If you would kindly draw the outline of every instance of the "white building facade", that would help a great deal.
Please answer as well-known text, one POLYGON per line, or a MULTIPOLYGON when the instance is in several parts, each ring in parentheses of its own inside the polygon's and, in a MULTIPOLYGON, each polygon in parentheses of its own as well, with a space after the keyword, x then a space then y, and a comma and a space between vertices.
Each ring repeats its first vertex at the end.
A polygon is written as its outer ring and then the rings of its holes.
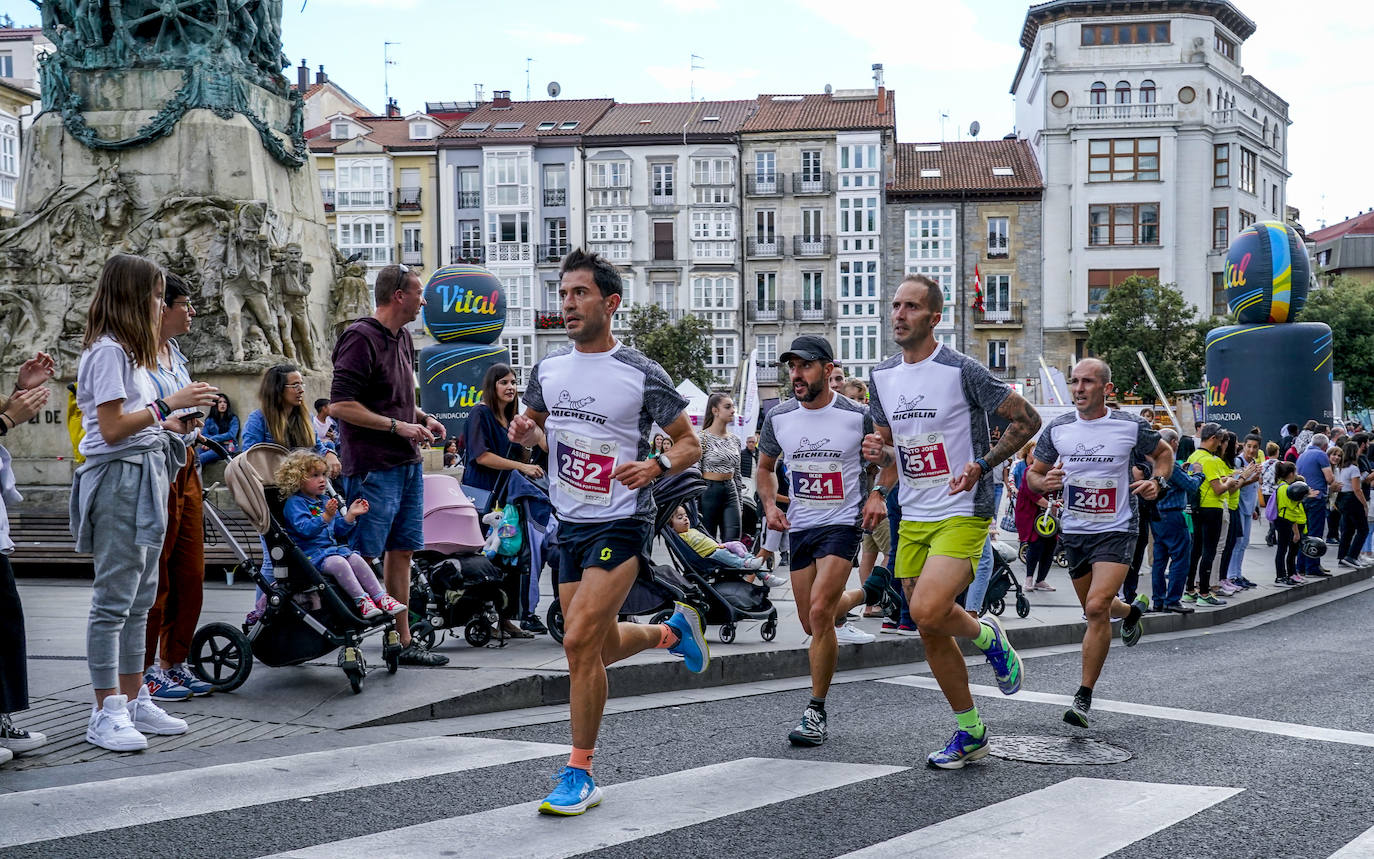
POLYGON ((1204 317, 1226 313, 1222 269, 1226 248, 1239 229, 1256 220, 1282 220, 1286 205, 1288 104, 1243 71, 1241 48, 1256 27, 1230 2, 1163 0, 1130 7, 1099 0, 1056 0, 1031 7, 1020 38, 1024 53, 1012 87, 1017 103, 1017 133, 1030 141, 1044 177, 1043 221, 1045 358, 1060 367, 1083 355, 1087 325, 1110 288, 1135 273, 1175 284, 1204 317))

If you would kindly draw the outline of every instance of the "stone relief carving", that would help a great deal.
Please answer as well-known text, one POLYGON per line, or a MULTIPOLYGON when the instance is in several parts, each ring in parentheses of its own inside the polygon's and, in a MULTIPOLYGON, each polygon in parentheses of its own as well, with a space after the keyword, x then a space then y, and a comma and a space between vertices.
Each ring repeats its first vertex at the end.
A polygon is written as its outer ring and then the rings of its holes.
POLYGON ((336 335, 358 318, 369 315, 373 312, 372 301, 372 291, 365 280, 366 269, 364 264, 356 259, 346 258, 336 250, 336 256, 334 266, 334 287, 331 297, 331 309, 330 318, 336 335))

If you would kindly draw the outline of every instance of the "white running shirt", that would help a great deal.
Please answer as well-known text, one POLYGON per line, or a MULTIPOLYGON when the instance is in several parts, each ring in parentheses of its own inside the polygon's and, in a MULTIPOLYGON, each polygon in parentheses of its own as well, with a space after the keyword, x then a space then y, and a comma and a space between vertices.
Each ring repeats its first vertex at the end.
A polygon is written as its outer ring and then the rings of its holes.
POLYGON ((646 460, 651 453, 650 432, 654 422, 665 428, 682 414, 687 402, 674 388, 664 369, 637 350, 617 342, 608 352, 582 353, 568 345, 551 352, 534 366, 522 399, 529 408, 548 414, 545 425, 549 448, 550 500, 559 519, 577 522, 609 522, 626 518, 653 519, 655 507, 649 488, 632 491, 610 476, 620 463, 646 460))
POLYGON ((789 485, 781 489, 791 500, 786 515, 795 530, 831 525, 857 525, 861 517, 861 506, 864 501, 862 447, 863 436, 873 431, 873 422, 868 409, 839 394, 834 394, 830 403, 819 409, 806 409, 794 398, 772 407, 765 417, 758 444, 760 451, 772 457, 781 457, 788 473, 789 485))
POLYGON ((1157 449, 1161 436, 1135 414, 1109 409, 1103 418, 1084 421, 1076 411, 1060 415, 1044 428, 1034 452, 1035 458, 1051 466, 1061 462, 1066 472, 1063 494, 1064 508, 1060 526, 1065 534, 1094 534, 1114 532, 1136 533, 1138 526, 1137 497, 1130 492, 1132 462, 1134 457, 1146 458, 1157 449))
POLYGON ((870 374, 870 405, 876 425, 890 427, 897 452, 902 519, 909 521, 936 522, 958 515, 991 518, 994 513, 993 475, 985 474, 974 491, 950 495, 947 488, 950 478, 961 473, 969 462, 986 455, 991 448, 988 414, 997 411, 1012 389, 992 375, 985 367, 964 354, 939 344, 929 358, 917 363, 906 363, 901 352, 878 364, 870 374))

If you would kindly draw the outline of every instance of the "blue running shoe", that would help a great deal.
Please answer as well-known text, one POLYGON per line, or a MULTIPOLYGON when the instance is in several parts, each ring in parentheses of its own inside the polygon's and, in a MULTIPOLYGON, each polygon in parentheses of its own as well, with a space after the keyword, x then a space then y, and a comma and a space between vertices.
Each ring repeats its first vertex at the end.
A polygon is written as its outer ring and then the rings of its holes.
POLYGON ((958 729, 944 749, 930 754, 926 760, 929 768, 954 769, 963 768, 967 763, 985 757, 990 751, 988 733, 985 728, 983 737, 976 739, 966 731, 958 729))
POLYGON ((578 768, 567 766, 558 774, 551 777, 558 782, 558 786, 543 800, 538 809, 539 813, 563 816, 576 816, 599 804, 603 797, 603 791, 595 784, 589 772, 578 768))
POLYGON ((678 643, 669 648, 669 652, 684 658, 687 669, 695 674, 704 672, 710 661, 709 646, 702 632, 702 625, 700 615, 693 607, 682 602, 676 602, 676 611, 665 623, 679 635, 678 643))
POLYGON ((1012 695, 1019 691, 1022 679, 1022 671, 1021 660, 1007 640, 998 620, 990 614, 979 620, 981 624, 990 628, 993 634, 993 641, 984 652, 988 662, 993 668, 1000 691, 1005 695, 1012 695))

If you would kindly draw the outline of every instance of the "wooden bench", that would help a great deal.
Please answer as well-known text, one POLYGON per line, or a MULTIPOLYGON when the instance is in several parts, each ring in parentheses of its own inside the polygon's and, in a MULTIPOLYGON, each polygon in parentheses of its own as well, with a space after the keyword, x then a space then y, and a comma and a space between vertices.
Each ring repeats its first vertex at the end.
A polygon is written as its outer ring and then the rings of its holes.
MULTIPOLYGON (((75 541, 70 532, 68 513, 64 510, 26 510, 10 514, 10 536, 16 547, 8 559, 16 567, 26 567, 35 573, 40 568, 65 574, 89 574, 91 570, 91 555, 75 552, 75 541)), ((261 550, 257 534, 243 514, 235 508, 219 507, 219 514, 234 538, 255 563, 261 561, 261 550)), ((222 573, 226 568, 235 567, 239 562, 223 535, 207 524, 205 539, 205 564, 208 572, 222 573)))

